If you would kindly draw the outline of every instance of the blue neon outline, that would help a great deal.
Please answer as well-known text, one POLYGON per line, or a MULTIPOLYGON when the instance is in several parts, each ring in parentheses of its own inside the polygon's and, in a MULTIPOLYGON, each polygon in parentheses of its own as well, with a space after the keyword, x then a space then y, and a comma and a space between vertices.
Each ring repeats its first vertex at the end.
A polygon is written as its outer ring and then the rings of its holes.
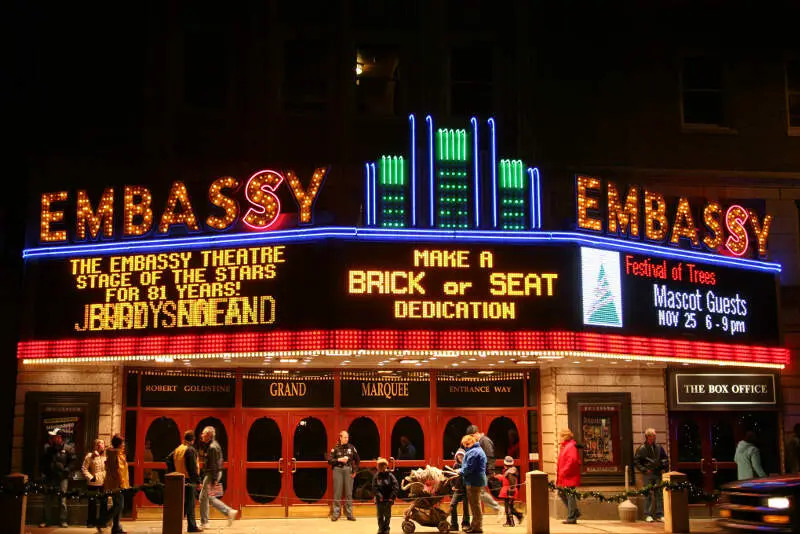
POLYGON ((417 224, 416 219, 416 123, 414 114, 409 114, 411 146, 410 151, 411 163, 410 161, 411 173, 411 203, 412 223, 412 227, 416 227, 417 224))
POLYGON ((373 225, 377 226, 377 196, 376 192, 377 186, 377 178, 376 165, 373 161, 370 165, 371 165, 371 181, 372 185, 371 189, 372 193, 372 199, 373 221, 373 225))
POLYGON ((257 245, 315 240, 331 238, 339 239, 379 241, 435 241, 439 242, 452 241, 471 243, 570 244, 684 260, 691 260, 714 265, 775 273, 781 273, 781 264, 758 260, 715 255, 693 250, 685 250, 597 235, 568 231, 507 231, 479 230, 459 231, 432 229, 392 229, 361 227, 328 227, 303 228, 239 234, 219 234, 174 238, 155 238, 139 241, 42 247, 23 250, 23 258, 62 257, 108 254, 118 252, 131 253, 156 250, 178 250, 219 246, 257 245))
POLYGON ((479 133, 478 130, 478 122, 476 117, 472 117, 470 121, 473 127, 473 138, 474 160, 473 167, 474 165, 474 190, 475 212, 475 229, 480 228, 480 200, 479 161, 478 138, 479 133))
POLYGON ((366 203, 366 226, 371 226, 371 209, 370 176, 370 164, 368 161, 365 165, 365 173, 366 191, 365 195, 366 203))
POLYGON ((497 228, 498 224, 497 205, 497 177, 496 144, 496 140, 495 121, 493 117, 487 120, 490 128, 490 151, 491 157, 492 195, 493 227, 493 228, 497 228))
POLYGON ((433 120, 431 115, 427 115, 425 120, 428 126, 428 145, 429 167, 429 191, 430 197, 429 201, 430 205, 429 213, 430 219, 430 226, 435 228, 434 207, 434 163, 433 140, 433 120))

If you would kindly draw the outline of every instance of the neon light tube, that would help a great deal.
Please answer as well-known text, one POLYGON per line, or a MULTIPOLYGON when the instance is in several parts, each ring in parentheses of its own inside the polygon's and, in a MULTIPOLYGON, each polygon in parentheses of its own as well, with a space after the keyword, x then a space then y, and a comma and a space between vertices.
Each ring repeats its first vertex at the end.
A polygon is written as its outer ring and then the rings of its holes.
POLYGON ((429 203, 429 211, 430 219, 429 223, 431 227, 435 227, 434 208, 434 162, 433 139, 433 119, 429 114, 426 118, 426 122, 428 127, 428 144, 429 166, 429 196, 430 194, 429 203))
POLYGON ((488 122, 490 130, 490 158, 492 190, 492 203, 493 223, 493 227, 497 228, 498 223, 497 208, 497 172, 496 149, 496 137, 495 122, 494 118, 489 118, 487 122, 488 122))
POLYGON ((470 120, 473 128, 473 142, 474 160, 473 164, 474 170, 474 192, 475 214, 475 229, 480 228, 480 198, 479 161, 478 138, 478 122, 476 117, 472 117, 470 120))
POLYGON ((411 205, 412 227, 416 227, 417 224, 416 219, 417 216, 416 211, 416 123, 414 114, 409 114, 410 140, 411 144, 410 151, 410 156, 411 160, 410 164, 411 170, 410 176, 411 182, 411 205))

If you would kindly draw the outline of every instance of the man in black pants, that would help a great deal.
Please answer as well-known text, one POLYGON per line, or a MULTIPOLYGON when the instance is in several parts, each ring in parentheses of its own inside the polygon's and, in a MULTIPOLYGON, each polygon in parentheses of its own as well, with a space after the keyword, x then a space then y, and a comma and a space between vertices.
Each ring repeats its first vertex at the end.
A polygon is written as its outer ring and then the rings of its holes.
MULTIPOLYGON (((467 433, 472 435, 482 449, 487 458, 486 469, 487 480, 491 479, 494 475, 495 463, 495 453, 493 441, 483 433, 481 433, 476 425, 470 425, 467 429, 467 433)), ((481 493, 481 502, 495 511, 497 515, 497 522, 501 523, 505 517, 503 509, 496 501, 491 493, 488 484, 481 493)))

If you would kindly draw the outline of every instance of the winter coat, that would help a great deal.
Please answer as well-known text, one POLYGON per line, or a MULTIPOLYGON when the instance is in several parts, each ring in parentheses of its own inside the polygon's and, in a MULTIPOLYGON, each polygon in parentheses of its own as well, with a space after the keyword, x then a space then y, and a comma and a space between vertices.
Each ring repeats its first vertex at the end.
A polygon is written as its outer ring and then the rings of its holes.
POLYGON ((86 479, 89 486, 93 486, 100 487, 104 485, 105 476, 106 458, 105 454, 98 454, 94 451, 86 455, 81 470, 84 477, 86 479))
POLYGON ((758 448, 752 443, 743 440, 738 443, 734 459, 737 465, 738 475, 738 480, 746 480, 756 478, 766 477, 767 476, 761 465, 760 452, 758 448))
POLYGON ((212 481, 216 480, 220 472, 222 472, 224 462, 221 448, 219 444, 216 440, 212 440, 208 445, 203 472, 211 477, 212 481))
POLYGON ((129 482, 128 464, 126 459, 125 450, 122 448, 108 448, 106 451, 106 461, 104 487, 104 491, 112 491, 122 489, 127 489, 130 487, 129 482))
POLYGON ((486 473, 489 477, 494 473, 496 457, 495 456, 495 449, 493 441, 489 437, 484 434, 481 437, 478 442, 486 457, 486 473))
MULTIPOLYGON (((463 476, 460 475, 452 478, 451 487, 454 493, 460 493, 464 491, 464 487, 463 476)), ((453 467, 454 471, 459 471, 462 466, 462 462, 455 461, 453 467)))
POLYGON ((580 485, 581 479, 581 473, 579 453, 574 438, 561 443, 557 466, 557 480, 556 485, 564 487, 576 487, 580 485))
POLYGON ((42 464, 42 473, 46 478, 52 482, 58 482, 69 478, 74 460, 74 456, 70 451, 62 445, 53 445, 47 444, 42 464))
POLYGON ((644 474, 648 474, 659 475, 668 469, 669 461, 666 453, 663 447, 659 444, 655 442, 651 445, 646 442, 640 446, 636 452, 634 460, 634 464, 638 471, 644 474))
POLYGON ((376 502, 385 501, 394 501, 397 497, 400 490, 398 481, 392 472, 387 470, 382 472, 377 472, 373 478, 372 483, 373 492, 376 502))
POLYGON ((458 470, 459 474, 463 476, 464 484, 468 486, 484 487, 487 485, 486 470, 486 455, 479 445, 476 444, 466 450, 463 462, 462 467, 458 470))
POLYGON ((800 473, 800 437, 794 434, 787 440, 785 449, 786 453, 786 473, 796 474, 800 473))
POLYGON ((503 474, 495 476, 503 483, 498 497, 502 499, 509 498, 513 498, 516 496, 518 488, 518 472, 516 466, 510 466, 504 470, 503 474))
POLYGON ((334 469, 344 466, 350 466, 353 473, 357 473, 360 463, 360 459, 357 450, 353 444, 348 442, 347 444, 337 444, 330 452, 328 462, 334 469), (346 464, 343 464, 337 460, 346 455, 349 459, 346 464))

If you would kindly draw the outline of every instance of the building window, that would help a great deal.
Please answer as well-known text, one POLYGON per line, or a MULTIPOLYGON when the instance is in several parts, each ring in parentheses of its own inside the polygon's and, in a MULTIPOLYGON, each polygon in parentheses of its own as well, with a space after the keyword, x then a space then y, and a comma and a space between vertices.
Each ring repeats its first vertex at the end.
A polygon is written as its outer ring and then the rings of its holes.
POLYGON ((329 54, 330 46, 324 40, 299 40, 286 42, 284 50, 284 75, 282 95, 284 110, 303 113, 318 113, 325 112, 328 106, 329 54))
POLYGON ((227 40, 215 32, 190 30, 184 34, 183 62, 183 94, 185 104, 191 107, 201 109, 220 109, 226 107, 228 99, 228 57, 227 40))
POLYGON ((800 60, 791 60, 786 63, 787 108, 788 118, 789 129, 797 128, 800 129, 800 60))
POLYGON ((698 57, 684 58, 681 80, 682 84, 682 108, 684 125, 698 125, 727 126, 726 122, 723 85, 723 70, 721 61, 717 59, 698 57))
POLYGON ((356 104, 358 112, 373 115, 395 115, 398 111, 397 101, 399 76, 399 53, 395 48, 387 46, 362 46, 357 49, 355 70, 356 80, 356 104))
POLYGON ((481 115, 486 116, 492 114, 493 104, 493 52, 490 46, 483 46, 479 47, 465 47, 453 49, 450 60, 450 79, 451 83, 450 100, 450 111, 452 115, 461 116, 481 115))

